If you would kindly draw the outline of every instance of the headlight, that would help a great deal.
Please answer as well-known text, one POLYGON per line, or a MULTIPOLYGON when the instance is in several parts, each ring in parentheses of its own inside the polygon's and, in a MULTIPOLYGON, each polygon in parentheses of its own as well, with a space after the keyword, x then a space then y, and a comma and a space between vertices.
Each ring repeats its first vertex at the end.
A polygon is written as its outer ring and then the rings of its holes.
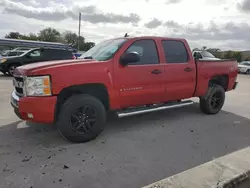
POLYGON ((4 63, 8 60, 6 59, 2 59, 1 58, 0 63, 4 63))
POLYGON ((26 77, 25 81, 25 92, 26 96, 50 96, 52 92, 51 91, 51 84, 50 77, 48 76, 38 76, 36 77, 26 77))

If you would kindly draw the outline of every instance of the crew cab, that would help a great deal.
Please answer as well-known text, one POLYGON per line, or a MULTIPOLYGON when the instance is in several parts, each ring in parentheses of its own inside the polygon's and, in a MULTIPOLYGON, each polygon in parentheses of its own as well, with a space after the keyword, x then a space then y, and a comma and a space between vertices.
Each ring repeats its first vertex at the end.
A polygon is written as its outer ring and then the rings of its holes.
POLYGON ((225 92, 235 89, 237 85, 238 63, 233 60, 198 60, 193 58, 192 53, 186 40, 182 39, 159 37, 125 37, 107 40, 95 46, 85 53, 77 60, 62 60, 50 62, 44 62, 22 66, 15 69, 13 82, 15 89, 12 93, 11 102, 15 112, 20 118, 27 121, 51 124, 55 123, 62 136, 72 142, 84 142, 89 141, 97 137, 105 127, 106 121, 107 113, 114 112, 119 117, 123 117, 171 108, 175 108, 193 104, 190 98, 195 97, 199 97, 201 111, 207 114, 216 114, 222 109, 225 99, 225 92))

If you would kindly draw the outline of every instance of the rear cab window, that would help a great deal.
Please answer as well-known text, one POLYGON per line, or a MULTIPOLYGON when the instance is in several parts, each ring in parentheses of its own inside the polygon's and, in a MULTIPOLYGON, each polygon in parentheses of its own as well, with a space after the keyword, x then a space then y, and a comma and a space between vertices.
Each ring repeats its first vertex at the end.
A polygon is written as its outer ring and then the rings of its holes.
POLYGON ((162 40, 162 46, 164 51, 164 55, 165 57, 166 63, 188 63, 189 59, 189 56, 186 48, 184 43, 182 41, 176 40, 162 40))

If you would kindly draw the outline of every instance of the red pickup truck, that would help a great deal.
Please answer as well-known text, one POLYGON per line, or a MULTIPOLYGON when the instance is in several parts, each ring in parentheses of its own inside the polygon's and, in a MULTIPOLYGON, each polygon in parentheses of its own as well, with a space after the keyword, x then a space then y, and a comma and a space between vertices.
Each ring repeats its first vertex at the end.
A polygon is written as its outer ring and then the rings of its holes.
POLYGON ((59 131, 67 140, 74 142, 85 142, 96 138, 104 128, 106 120, 107 112, 115 112, 121 117, 184 106, 194 103, 189 100, 182 100, 194 97, 200 97, 200 109, 207 114, 216 114, 221 110, 225 99, 225 92, 235 89, 237 85, 238 63, 233 60, 211 60, 207 61, 194 59, 191 51, 186 40, 161 37, 123 37, 104 41, 94 47, 88 51, 78 60, 65 60, 44 62, 22 66, 17 68, 14 73, 14 78, 13 82, 15 89, 12 94, 11 103, 15 112, 21 119, 29 121, 49 124, 56 123, 59 131))

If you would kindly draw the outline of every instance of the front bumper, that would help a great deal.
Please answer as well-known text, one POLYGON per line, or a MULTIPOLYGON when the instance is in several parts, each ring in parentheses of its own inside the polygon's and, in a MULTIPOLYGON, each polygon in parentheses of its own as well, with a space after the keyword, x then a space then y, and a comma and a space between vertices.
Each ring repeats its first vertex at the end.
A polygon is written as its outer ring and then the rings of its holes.
POLYGON ((233 88, 234 91, 238 85, 238 82, 235 82, 233 88))
POLYGON ((11 97, 11 104, 14 109, 15 114, 20 118, 20 119, 38 123, 54 123, 55 109, 57 98, 56 96, 44 97, 20 97, 16 95, 15 91, 13 91, 11 97))
POLYGON ((7 65, 3 63, 0 63, 0 71, 3 72, 7 72, 7 65))

